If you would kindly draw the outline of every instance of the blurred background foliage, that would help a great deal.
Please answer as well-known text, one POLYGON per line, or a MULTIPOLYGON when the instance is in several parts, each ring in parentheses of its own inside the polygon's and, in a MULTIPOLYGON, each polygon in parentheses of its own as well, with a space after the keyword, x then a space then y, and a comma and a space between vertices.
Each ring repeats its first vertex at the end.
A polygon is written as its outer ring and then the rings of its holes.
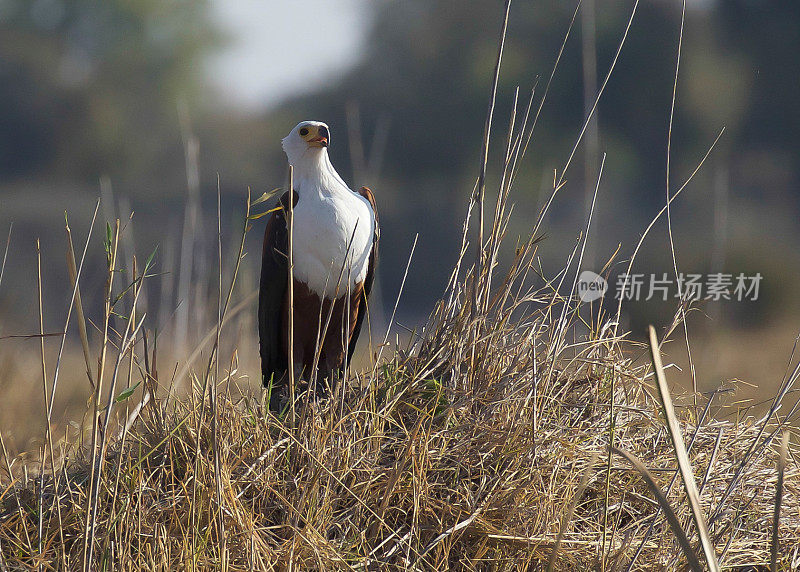
POLYGON ((141 189, 164 179, 174 180, 182 160, 177 129, 176 102, 182 98, 194 103, 202 93, 203 79, 199 62, 219 41, 206 15, 207 2, 191 0, 163 2, 146 0, 106 1, 78 0, 4 0, 0 5, 0 174, 4 181, 66 180, 79 184, 96 183, 101 173, 124 185, 134 183, 141 189))
MULTIPOLYGON (((179 297, 176 287, 187 208, 187 142, 199 144, 198 222, 191 255, 198 260, 190 270, 195 296, 209 295, 215 287, 214 262, 198 262, 214 250, 217 179, 223 196, 223 219, 234 242, 247 186, 256 195, 285 183, 286 166, 279 139, 301 119, 321 119, 332 127, 332 159, 347 181, 376 190, 383 228, 380 278, 384 307, 393 304, 413 238, 419 232, 419 243, 400 309, 400 322, 412 326, 422 321, 441 292, 458 248, 459 231, 474 181, 502 10, 502 1, 411 0, 364 3, 369 23, 364 51, 349 70, 334 78, 318 69, 325 81, 257 111, 239 106, 212 82, 205 61, 222 46, 236 41, 219 26, 207 0, 0 0, 0 234, 15 222, 6 275, 0 289, 0 335, 36 329, 34 237, 42 237, 49 328, 57 331, 69 298, 63 254, 63 212, 68 209, 74 231, 84 237, 96 196, 105 195, 101 219, 135 216, 129 240, 142 259, 158 244, 161 277, 147 286, 154 327, 166 328, 179 297)), ((759 301, 704 304, 693 328, 699 344, 708 347, 710 379, 749 367, 736 343, 761 343, 763 331, 789 332, 777 355, 788 355, 798 315, 797 297, 800 178, 800 59, 800 3, 774 0, 689 0, 672 141, 671 192, 686 179, 724 126, 726 133, 672 212, 679 269, 688 272, 764 274, 759 301), (749 328, 739 342, 726 339, 728 353, 714 347, 733 328, 749 328)), ((585 267, 599 269, 620 246, 611 280, 664 200, 669 113, 681 17, 680 0, 642 0, 619 60, 598 107, 596 129, 580 147, 546 223, 542 257, 546 275, 561 268, 585 222, 587 190, 593 189, 601 154, 608 154, 585 267)), ((517 183, 512 235, 524 237, 553 185, 553 170, 561 171, 585 117, 587 102, 606 76, 634 2, 585 0, 568 40, 517 183)), ((572 2, 514 2, 501 78, 493 142, 502 143, 517 85, 522 106, 535 85, 535 111, 576 7, 572 2)), ((639 257, 639 273, 672 271, 665 224, 659 224, 639 257)), ((664 323, 675 313, 675 301, 627 306, 626 323, 637 333, 649 322, 664 323)), ((295 41, 326 43, 326 21, 311 21, 297 30, 295 41)), ((262 218, 250 235, 247 281, 255 288, 262 218)), ((498 181, 499 155, 490 156, 490 186, 498 181)), ((188 317, 191 332, 202 332, 202 317, 188 317)), ((103 247, 98 233, 91 252, 97 257, 103 247)), ((283 53, 264 53, 263 67, 283 53)), ((89 285, 102 268, 87 268, 89 285)))

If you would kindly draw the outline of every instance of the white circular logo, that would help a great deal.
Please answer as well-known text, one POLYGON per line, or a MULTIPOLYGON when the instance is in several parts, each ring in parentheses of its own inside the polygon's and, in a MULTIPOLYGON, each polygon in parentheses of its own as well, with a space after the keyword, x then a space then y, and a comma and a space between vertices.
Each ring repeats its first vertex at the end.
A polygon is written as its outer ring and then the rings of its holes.
POLYGON ((607 281, 601 276, 589 270, 585 270, 579 276, 577 284, 577 292, 579 299, 583 302, 589 302, 597 300, 604 296, 608 288, 607 281))

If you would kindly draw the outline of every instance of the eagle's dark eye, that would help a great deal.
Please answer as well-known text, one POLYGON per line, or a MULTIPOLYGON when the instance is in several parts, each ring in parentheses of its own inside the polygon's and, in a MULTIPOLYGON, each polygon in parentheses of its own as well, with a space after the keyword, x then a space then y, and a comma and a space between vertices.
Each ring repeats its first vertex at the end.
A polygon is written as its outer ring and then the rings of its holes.
POLYGON ((306 127, 303 128, 299 130, 299 134, 304 137, 305 136, 309 133, 309 131, 306 127))

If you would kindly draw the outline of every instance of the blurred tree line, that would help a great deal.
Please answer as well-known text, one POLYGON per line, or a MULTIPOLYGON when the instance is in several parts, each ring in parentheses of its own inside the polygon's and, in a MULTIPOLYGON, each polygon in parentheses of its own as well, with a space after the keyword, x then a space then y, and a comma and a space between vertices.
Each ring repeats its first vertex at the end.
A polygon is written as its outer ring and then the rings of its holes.
MULTIPOLYGON (((286 170, 278 141, 299 119, 323 119, 332 126, 332 160, 349 182, 375 187, 384 227, 381 275, 387 300, 395 295, 414 234, 421 233, 402 311, 412 323, 425 315, 440 292, 458 248, 459 228, 474 181, 502 10, 498 1, 409 0, 369 4, 374 15, 367 50, 353 69, 318 92, 296 97, 260 115, 243 115, 211 93, 203 73, 203 59, 222 41, 204 0, 0 0, 0 232, 13 217, 30 236, 35 221, 18 196, 29 196, 38 213, 74 205, 70 192, 96 197, 98 178, 108 175, 118 196, 131 197, 144 250, 181 230, 186 189, 183 142, 177 109, 185 101, 200 144, 201 193, 211 212, 219 173, 227 220, 240 211, 243 191, 249 185, 255 194, 283 183, 286 170)), ((800 77, 800 4, 771 0, 710 0, 688 3, 672 145, 672 192, 687 177, 723 126, 727 129, 717 149, 673 212, 680 263, 692 271, 751 271, 757 266, 775 286, 794 271, 800 152, 798 144, 800 77)), ((664 202, 667 131, 681 16, 681 1, 649 0, 640 5, 613 76, 598 107, 598 152, 608 153, 594 229, 596 263, 602 263, 622 242, 625 257, 650 219, 664 202)), ((585 44, 579 15, 564 51, 516 187, 516 219, 511 234, 524 236, 565 161, 584 118, 585 44)), ((564 2, 516 2, 513 6, 501 80, 493 141, 504 138, 514 88, 520 85, 522 101, 535 85, 535 110, 576 7, 564 2)), ((595 161, 581 147, 547 223, 549 259, 562 263, 585 219, 585 190, 591 183, 581 163, 595 161)), ((624 30, 633 2, 594 0, 596 84, 601 84, 624 30)), ((663 227, 657 227, 653 249, 642 255, 659 271, 671 268, 663 227)), ((770 299, 779 306, 786 298, 777 285, 770 299)), ((499 157, 494 155, 490 183, 497 181, 499 157)))
POLYGON ((0 4, 0 177, 4 179, 45 177, 95 183, 101 174, 116 179, 134 178, 147 183, 176 170, 176 162, 181 156, 175 109, 179 98, 195 99, 200 95, 203 81, 201 58, 213 48, 217 39, 206 16, 207 2, 192 0, 4 0, 0 4))

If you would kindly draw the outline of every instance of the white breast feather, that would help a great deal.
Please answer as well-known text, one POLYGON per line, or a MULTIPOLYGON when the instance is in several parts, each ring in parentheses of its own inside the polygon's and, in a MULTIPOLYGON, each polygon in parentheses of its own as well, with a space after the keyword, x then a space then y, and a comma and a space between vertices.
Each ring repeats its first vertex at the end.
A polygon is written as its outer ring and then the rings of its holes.
POLYGON ((367 274, 375 226, 375 220, 370 203, 363 197, 347 188, 338 176, 322 176, 317 182, 312 179, 299 180, 295 189, 299 197, 298 202, 294 209, 294 227, 293 242, 295 279, 307 284, 310 290, 329 299, 338 298, 352 290, 352 286, 364 280, 367 274), (347 246, 352 241, 349 251, 347 246), (341 281, 337 287, 341 273, 341 281))

